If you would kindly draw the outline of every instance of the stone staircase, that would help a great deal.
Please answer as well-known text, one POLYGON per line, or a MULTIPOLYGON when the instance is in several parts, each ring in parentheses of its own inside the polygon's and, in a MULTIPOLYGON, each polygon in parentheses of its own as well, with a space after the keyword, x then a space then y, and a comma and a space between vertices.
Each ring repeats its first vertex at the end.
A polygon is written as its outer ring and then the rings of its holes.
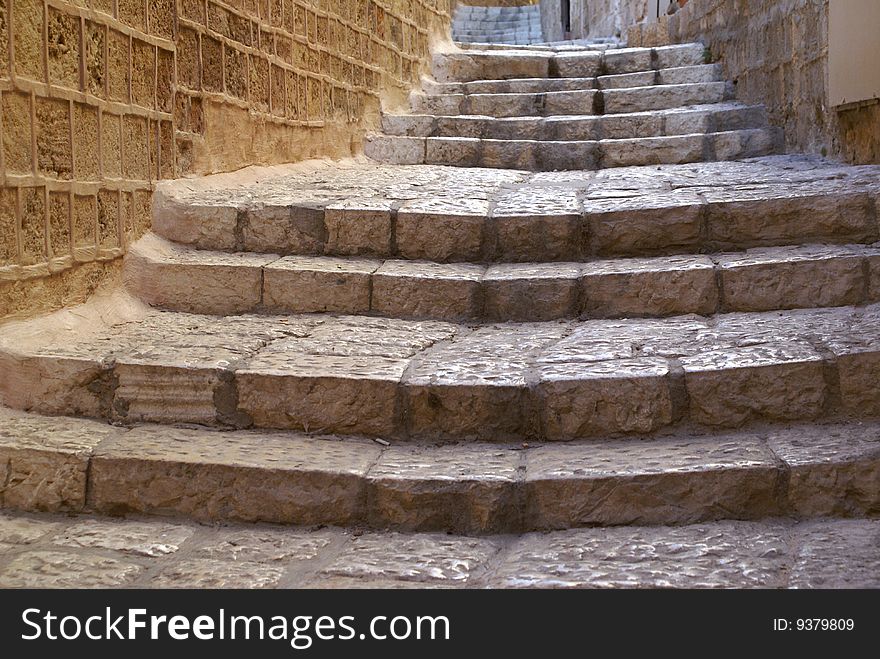
POLYGON ((544 41, 541 20, 541 13, 539 5, 530 5, 510 7, 490 7, 459 5, 455 10, 452 27, 452 36, 455 41, 465 43, 497 43, 519 45, 536 44, 544 41))
POLYGON ((720 65, 705 63, 705 49, 700 43, 653 48, 580 47, 571 49, 529 50, 470 49, 434 55, 433 79, 424 81, 423 90, 412 93, 409 113, 384 113, 381 133, 368 136, 366 154, 388 164, 420 164, 502 168, 539 171, 604 169, 612 167, 740 159, 774 153, 779 142, 778 131, 768 125, 765 108, 735 102, 732 84, 723 81, 720 65))
POLYGON ((676 525, 723 519, 862 517, 880 514, 880 227, 880 166, 851 167, 804 156, 765 155, 775 141, 761 110, 733 104, 715 66, 703 64, 701 46, 517 54, 483 50, 437 57, 434 82, 413 103, 430 114, 385 116, 386 135, 372 138, 368 154, 418 152, 411 165, 360 159, 269 167, 157 185, 152 233, 133 245, 124 265, 125 288, 49 316, 0 326, 0 504, 8 509, 185 515, 198 519, 334 525, 464 533, 508 533, 602 525, 676 525), (605 112, 564 115, 583 104, 605 112), (508 113, 544 111, 528 120, 508 113))

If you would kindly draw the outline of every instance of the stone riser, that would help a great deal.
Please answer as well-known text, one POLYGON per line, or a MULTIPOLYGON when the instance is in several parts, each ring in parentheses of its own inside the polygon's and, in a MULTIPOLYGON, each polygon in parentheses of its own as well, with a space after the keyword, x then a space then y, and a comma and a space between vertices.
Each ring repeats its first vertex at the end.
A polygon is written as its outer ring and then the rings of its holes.
POLYGON ((517 50, 495 50, 489 51, 469 50, 453 53, 439 53, 434 56, 432 70, 434 78, 439 82, 468 82, 478 80, 493 80, 519 78, 579 77, 584 78, 651 71, 705 64, 705 48, 700 44, 686 44, 652 49, 639 48, 625 49, 613 49, 564 53, 517 50))
POLYGON ((718 82, 723 80, 720 64, 707 64, 631 74, 601 76, 597 78, 560 78, 493 80, 485 80, 462 83, 438 83, 428 79, 423 80, 423 88, 426 94, 489 94, 512 93, 534 93, 583 89, 596 89, 603 90, 644 87, 655 85, 673 85, 718 82))
POLYGON ((382 121, 383 134, 391 136, 414 137, 460 137, 499 140, 574 141, 598 141, 604 139, 629 139, 700 134, 764 128, 768 124, 764 106, 744 106, 737 104, 717 104, 710 106, 697 106, 670 111, 613 115, 534 118, 491 119, 474 116, 438 117, 427 115, 384 115, 382 121))
POLYGON ((730 98, 726 82, 709 82, 677 85, 663 85, 605 90, 582 90, 535 93, 426 95, 413 93, 410 100, 413 113, 443 116, 476 115, 500 118, 509 117, 532 117, 539 116, 615 114, 664 110, 694 105, 719 103, 730 98))
POLYGON ((823 190, 819 183, 806 187, 783 186, 704 197, 686 190, 657 196, 653 201, 598 199, 573 204, 570 209, 530 210, 496 202, 492 214, 486 201, 469 211, 392 208, 392 204, 349 203, 300 206, 258 206, 240 210, 234 205, 224 206, 222 196, 211 206, 193 206, 166 196, 160 188, 155 194, 154 230, 166 239, 204 249, 244 252, 337 256, 366 255, 387 258, 421 259, 437 262, 532 262, 583 261, 593 256, 612 257, 730 251, 750 248, 795 245, 805 242, 872 243, 879 240, 874 192, 823 190))
POLYGON ((554 445, 521 450, 489 445, 428 448, 381 447, 372 442, 311 439, 295 435, 223 432, 142 426, 128 430, 81 420, 41 417, 0 411, 0 454, 9 476, 0 486, 4 507, 27 511, 137 513, 186 516, 206 521, 257 521, 305 525, 319 524, 469 533, 508 533, 598 525, 673 525, 720 519, 753 519, 789 515, 799 517, 876 515, 880 510, 880 430, 875 425, 806 427, 768 433, 767 439, 751 435, 670 438, 642 444, 623 443, 554 445))
POLYGON ((737 160, 773 154, 778 151, 782 133, 775 129, 752 129, 714 133, 592 141, 572 141, 502 140, 456 137, 421 138, 417 137, 398 137, 376 134, 368 135, 365 145, 365 155, 380 163, 400 165, 419 164, 525 170, 530 171, 562 171, 595 170, 605 168, 737 160))
POLYGON ((133 246, 124 264, 127 289, 150 305, 170 310, 219 315, 255 312, 376 314, 384 317, 457 321, 541 321, 565 318, 599 318, 636 317, 842 306, 880 301, 880 249, 856 247, 842 248, 776 248, 743 254, 674 257, 582 263, 502 265, 438 264, 433 262, 323 257, 286 257, 244 255, 235 263, 227 254, 186 250, 149 236, 133 246))
POLYGON ((218 318, 154 311, 139 321, 110 324, 86 307, 76 309, 53 334, 25 324, 8 327, 0 338, 0 404, 43 413, 94 416, 122 422, 195 423, 350 434, 418 441, 556 441, 652 433, 686 423, 709 427, 739 427, 758 420, 777 423, 852 415, 862 418, 880 414, 880 347, 872 339, 880 309, 876 307, 718 315, 708 323, 695 318, 500 325, 475 329, 444 323, 356 317, 311 316, 218 318))

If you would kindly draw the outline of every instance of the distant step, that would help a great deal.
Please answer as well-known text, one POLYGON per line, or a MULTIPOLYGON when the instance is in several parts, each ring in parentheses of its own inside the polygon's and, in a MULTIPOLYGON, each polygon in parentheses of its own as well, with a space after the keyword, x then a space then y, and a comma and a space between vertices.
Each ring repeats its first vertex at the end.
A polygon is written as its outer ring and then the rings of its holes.
POLYGON ((524 447, 492 444, 441 446, 382 445, 354 438, 314 438, 292 433, 268 433, 148 426, 116 427, 87 420, 43 417, 0 409, 0 448, 11 477, 0 483, 4 506, 21 510, 186 516, 211 522, 256 521, 303 525, 343 525, 404 530, 473 533, 510 533, 600 525, 675 525, 720 519, 759 519, 763 517, 868 516, 880 513, 880 427, 873 423, 797 426, 767 432, 669 437, 650 442, 575 443, 524 447))
POLYGON ((738 428, 754 422, 782 423, 841 418, 870 418, 880 415, 880 346, 875 339, 880 305, 657 319, 563 321, 479 326, 358 316, 305 315, 283 316, 207 316, 151 310, 119 295, 31 321, 6 324, 0 331, 0 404, 41 413, 99 417, 121 422, 195 423, 225 427, 293 429, 310 433, 366 435, 403 441, 552 441, 648 434, 674 427, 738 428))
POLYGON ((767 128, 707 133, 625 139, 567 141, 501 140, 461 137, 398 137, 379 134, 369 135, 365 147, 365 154, 379 162, 404 165, 423 164, 465 167, 506 168, 534 171, 590 170, 616 167, 694 163, 704 161, 738 160, 773 154, 779 149, 780 135, 778 131, 767 128))

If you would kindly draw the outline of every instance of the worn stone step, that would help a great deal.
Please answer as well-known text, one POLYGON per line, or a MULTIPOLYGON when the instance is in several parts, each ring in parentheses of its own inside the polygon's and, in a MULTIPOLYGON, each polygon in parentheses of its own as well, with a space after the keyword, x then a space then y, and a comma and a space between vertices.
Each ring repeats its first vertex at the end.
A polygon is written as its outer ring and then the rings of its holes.
POLYGON ((367 135, 365 154, 378 162, 402 165, 424 164, 449 166, 512 169, 543 172, 585 170, 648 165, 696 163, 703 161, 737 160, 762 156, 778 152, 781 141, 781 132, 773 127, 720 132, 622 139, 546 141, 534 140, 499 140, 463 137, 401 137, 378 134, 367 135))
POLYGON ((737 428, 756 422, 784 423, 839 418, 866 418, 880 415, 880 340, 880 305, 854 307, 648 319, 563 321, 472 326, 431 321, 410 321, 360 316, 206 316, 153 310, 119 294, 35 320, 9 323, 0 329, 0 404, 27 411, 107 418, 121 423, 148 422, 287 429, 326 434, 342 433, 414 441, 558 441, 656 433, 677 426, 737 428))
POLYGON ((409 99, 413 113, 435 115, 478 115, 496 117, 526 117, 556 115, 583 115, 628 113, 670 109, 685 106, 718 103, 731 98, 726 82, 708 82, 676 85, 656 85, 644 87, 603 90, 589 89, 535 93, 471 94, 448 94, 430 95, 418 92, 413 93, 409 99))
POLYGON ((759 519, 765 517, 869 516, 880 513, 880 428, 876 423, 798 426, 756 433, 674 436, 647 442, 622 441, 523 446, 480 444, 441 446, 382 445, 355 438, 308 437, 300 434, 179 428, 149 425, 118 427, 81 419, 43 417, 0 409, 0 451, 8 477, 0 483, 3 507, 22 511, 85 512, 184 516, 211 522, 242 521, 305 525, 330 525, 469 533, 512 533, 591 526, 682 524, 723 519, 759 519))
POLYGON ((439 83, 426 78, 421 83, 426 94, 463 94, 534 93, 558 91, 569 91, 581 89, 612 89, 677 84, 718 82, 723 80, 720 64, 707 64, 616 76, 601 76, 597 78, 534 78, 499 80, 483 80, 461 83, 439 83))
POLYGON ((654 167, 619 168, 596 171, 530 173, 522 171, 423 166, 378 166, 367 161, 306 163, 302 165, 246 169, 236 173, 159 183, 154 194, 153 231, 170 240, 202 249, 288 255, 362 256, 429 260, 439 262, 582 261, 594 256, 619 257, 729 251, 810 243, 873 243, 880 240, 876 210, 880 187, 880 166, 845 167, 819 159, 794 156, 774 156, 747 162, 717 162, 654 167))
POLYGON ((762 128, 768 125, 766 109, 762 106, 749 106, 733 102, 687 106, 669 110, 607 115, 496 118, 470 115, 450 116, 437 116, 421 114, 384 114, 382 118, 382 131, 384 135, 413 137, 461 137, 515 140, 562 141, 594 141, 604 139, 629 139, 730 131, 762 128))
POLYGON ((296 256, 286 257, 193 250, 149 235, 131 247, 125 263, 125 279, 129 291, 154 307, 192 313, 226 315, 251 312, 376 314, 384 317, 457 321, 538 321, 565 318, 601 318, 653 316, 840 306, 880 302, 880 249, 860 246, 811 246, 755 249, 744 253, 590 261, 585 263, 447 264, 414 260, 296 256))
POLYGON ((437 82, 458 82, 518 78, 575 77, 595 77, 599 75, 614 75, 705 64, 705 47, 701 44, 683 44, 653 48, 612 48, 593 51, 585 50, 568 52, 508 50, 464 50, 460 52, 436 53, 433 58, 432 71, 437 82))

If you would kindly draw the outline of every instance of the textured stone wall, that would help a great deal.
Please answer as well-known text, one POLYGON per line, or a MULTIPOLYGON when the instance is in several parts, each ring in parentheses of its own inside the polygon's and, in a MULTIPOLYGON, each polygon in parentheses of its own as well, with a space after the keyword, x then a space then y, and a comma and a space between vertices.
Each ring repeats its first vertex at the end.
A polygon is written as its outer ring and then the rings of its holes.
POLYGON ((0 318, 30 313, 80 301, 118 270, 118 257, 149 225, 153 181, 320 156, 345 156, 359 151, 363 135, 377 120, 381 100, 401 102, 424 69, 431 39, 444 37, 453 0, 41 0, 0 0, 0 318))
POLYGON ((609 37, 624 34, 629 26, 644 20, 647 14, 648 0, 571 0, 571 25, 573 38, 609 37))
POLYGON ((786 146, 789 150, 828 155, 855 163, 880 163, 880 105, 876 102, 841 111, 828 106, 828 0, 691 0, 680 11, 654 24, 637 25, 628 30, 630 44, 650 46, 673 42, 703 41, 710 49, 712 56, 723 64, 727 77, 736 82, 738 98, 743 101, 767 104, 772 123, 784 127, 786 146))

